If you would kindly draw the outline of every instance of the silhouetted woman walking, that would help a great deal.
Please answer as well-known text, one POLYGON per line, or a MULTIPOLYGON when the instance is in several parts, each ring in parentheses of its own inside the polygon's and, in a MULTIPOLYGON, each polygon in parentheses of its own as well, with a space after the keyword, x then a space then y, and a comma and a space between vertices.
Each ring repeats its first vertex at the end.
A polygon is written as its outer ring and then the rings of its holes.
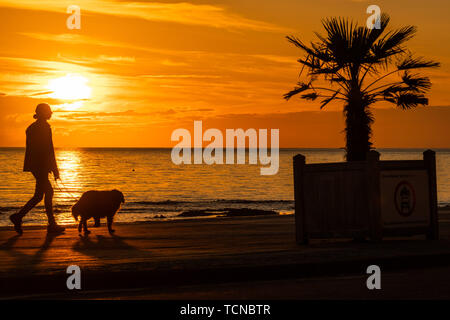
POLYGON ((37 105, 34 117, 37 120, 28 127, 26 131, 26 148, 23 172, 31 172, 36 180, 36 186, 34 195, 19 212, 10 216, 10 220, 13 222, 15 231, 22 235, 22 218, 45 197, 45 208, 48 219, 48 225, 47 229, 49 233, 61 233, 66 229, 57 225, 53 213, 52 198, 53 200, 53 189, 48 177, 48 173, 52 172, 55 179, 59 179, 59 173, 55 158, 51 128, 47 121, 51 118, 52 114, 50 106, 44 103, 37 105))

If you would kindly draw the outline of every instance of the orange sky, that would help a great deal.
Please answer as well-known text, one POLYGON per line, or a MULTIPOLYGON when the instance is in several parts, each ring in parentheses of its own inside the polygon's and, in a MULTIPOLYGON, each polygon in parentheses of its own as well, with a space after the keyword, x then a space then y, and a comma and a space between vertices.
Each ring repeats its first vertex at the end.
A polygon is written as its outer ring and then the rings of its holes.
POLYGON ((194 120, 203 120, 203 128, 280 128, 280 147, 344 147, 343 122, 340 104, 327 106, 327 110, 319 111, 318 104, 299 100, 284 101, 281 96, 294 86, 299 72, 299 52, 284 39, 285 35, 294 34, 307 41, 314 39, 314 31, 322 32, 320 19, 331 16, 346 16, 365 24, 368 4, 376 4, 391 16, 391 28, 413 23, 419 28, 418 34, 409 44, 409 48, 418 55, 441 62, 442 68, 426 72, 434 83, 430 95, 430 106, 412 111, 399 111, 388 105, 375 105, 374 147, 450 147, 450 19, 446 16, 450 9, 450 2, 438 0, 357 1, 347 0, 282 0, 160 1, 88 0, 70 1, 0 0, 0 146, 23 146, 25 139, 24 129, 30 124, 35 106, 42 101, 50 102, 56 112, 51 122, 56 146, 104 146, 171 147, 176 143, 170 141, 171 132, 178 128, 192 129, 194 120), (69 30, 66 26, 66 9, 71 3, 81 7, 81 30, 69 30), (60 88, 67 76, 85 81, 82 85, 60 88))

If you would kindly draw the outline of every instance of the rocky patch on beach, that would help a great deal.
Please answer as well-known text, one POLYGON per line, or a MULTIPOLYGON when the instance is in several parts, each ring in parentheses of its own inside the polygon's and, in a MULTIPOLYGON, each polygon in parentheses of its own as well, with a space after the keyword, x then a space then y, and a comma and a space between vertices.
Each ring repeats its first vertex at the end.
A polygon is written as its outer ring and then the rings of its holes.
POLYGON ((178 215, 180 217, 190 217, 213 216, 223 216, 232 217, 249 216, 272 215, 278 215, 277 211, 269 210, 254 209, 244 208, 226 208, 224 209, 213 209, 191 210, 185 211, 178 215))

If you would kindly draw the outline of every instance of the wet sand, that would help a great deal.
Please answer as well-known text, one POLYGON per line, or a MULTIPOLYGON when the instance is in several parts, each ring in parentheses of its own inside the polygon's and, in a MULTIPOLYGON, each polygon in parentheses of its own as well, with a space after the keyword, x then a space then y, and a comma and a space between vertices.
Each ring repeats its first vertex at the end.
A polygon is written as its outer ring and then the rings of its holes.
POLYGON ((0 296, 6 297, 50 293, 55 293, 62 297, 76 297, 76 292, 66 289, 66 267, 75 264, 82 269, 82 291, 97 290, 127 289, 162 286, 168 288, 183 285, 196 285, 245 281, 250 282, 296 278, 303 278, 350 273, 362 273, 369 264, 379 264, 390 271, 450 265, 450 220, 446 214, 441 220, 441 241, 425 241, 423 236, 400 239, 387 239, 381 243, 356 243, 349 240, 332 241, 328 240, 314 241, 308 246, 298 246, 295 242, 294 216, 286 216, 276 216, 209 219, 115 225, 116 232, 114 236, 109 235, 104 224, 99 228, 89 227, 92 232, 89 236, 80 236, 75 228, 68 228, 64 234, 54 237, 47 237, 45 228, 24 228, 23 236, 18 236, 8 228, 0 228, 0 296))

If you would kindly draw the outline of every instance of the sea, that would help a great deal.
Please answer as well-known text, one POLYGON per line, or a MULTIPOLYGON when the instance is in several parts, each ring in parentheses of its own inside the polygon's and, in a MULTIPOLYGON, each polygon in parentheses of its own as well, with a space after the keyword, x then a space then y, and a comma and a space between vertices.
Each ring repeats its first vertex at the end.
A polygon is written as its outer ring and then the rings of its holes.
MULTIPOLYGON (((340 149, 280 149, 279 158, 279 172, 275 175, 260 175, 260 164, 221 165, 193 164, 174 165, 171 159, 171 149, 157 148, 80 148, 78 149, 56 149, 57 162, 60 169, 61 182, 56 183, 51 179, 55 190, 54 201, 55 215, 58 223, 66 225, 76 223, 71 215, 70 208, 84 191, 118 189, 124 193, 126 201, 115 220, 121 222, 132 222, 185 219, 202 219, 206 217, 219 216, 227 209, 247 209, 273 211, 279 214, 293 214, 294 209, 292 157, 297 154, 304 154, 307 163, 344 162, 344 151, 340 149), (197 210, 209 211, 208 215, 182 215, 183 211, 193 212, 197 210)), ((0 148, 0 226, 10 225, 8 218, 10 214, 18 211, 34 194, 34 179, 31 174, 22 171, 25 148, 0 148)), ((437 160, 437 182, 439 206, 450 206, 450 149, 435 149, 437 160)), ((381 160, 421 160, 424 149, 376 149, 381 155, 381 160)), ((42 202, 26 216, 23 222, 27 225, 45 225, 47 220, 42 202)))

